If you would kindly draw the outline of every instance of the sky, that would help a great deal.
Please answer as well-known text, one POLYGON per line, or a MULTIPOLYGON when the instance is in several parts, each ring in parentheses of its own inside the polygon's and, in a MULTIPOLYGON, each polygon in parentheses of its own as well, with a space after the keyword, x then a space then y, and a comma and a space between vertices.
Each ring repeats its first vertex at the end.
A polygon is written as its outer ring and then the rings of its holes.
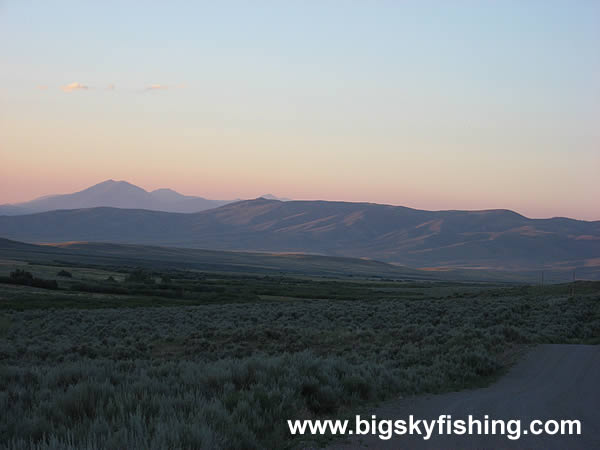
POLYGON ((108 179, 126 180, 149 190, 167 186, 185 194, 217 199, 252 198, 268 193, 290 198, 377 202, 426 209, 512 209, 530 217, 562 216, 600 221, 600 1, 327 1, 111 2, 0 0, 0 203, 15 203, 42 195, 73 192, 108 179))

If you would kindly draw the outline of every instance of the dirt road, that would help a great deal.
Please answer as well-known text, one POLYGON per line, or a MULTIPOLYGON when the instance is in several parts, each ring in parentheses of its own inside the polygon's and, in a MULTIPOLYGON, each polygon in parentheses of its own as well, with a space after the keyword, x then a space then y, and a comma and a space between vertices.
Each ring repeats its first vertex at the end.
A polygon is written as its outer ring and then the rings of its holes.
MULTIPOLYGON (((495 383, 486 388, 437 395, 413 397, 391 402, 369 413, 376 415, 378 419, 407 419, 412 414, 417 419, 437 419, 440 414, 449 414, 454 420, 467 419, 469 414, 482 421, 486 413, 490 419, 520 419, 522 423, 521 430, 527 429, 532 419, 579 419, 582 424, 582 434, 578 436, 545 435, 537 436, 522 433, 519 440, 510 440, 504 435, 439 436, 435 432, 427 442, 420 436, 394 436, 388 441, 381 440, 376 436, 350 436, 346 439, 335 442, 331 448, 340 449, 361 448, 384 449, 594 449, 600 449, 600 346, 576 345, 541 345, 530 350, 508 373, 495 383)), ((366 413, 360 417, 371 418, 366 413)))

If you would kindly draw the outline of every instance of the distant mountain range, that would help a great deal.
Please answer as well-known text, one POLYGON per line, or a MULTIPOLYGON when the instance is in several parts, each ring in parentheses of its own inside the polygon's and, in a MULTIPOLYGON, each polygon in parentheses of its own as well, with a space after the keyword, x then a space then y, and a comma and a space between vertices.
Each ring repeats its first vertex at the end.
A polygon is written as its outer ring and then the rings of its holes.
MULTIPOLYGON (((76 209, 100 207, 110 207, 130 209, 143 209, 157 211, 188 213, 194 213, 217 207, 240 200, 212 200, 196 196, 183 195, 171 189, 165 188, 149 191, 125 181, 116 181, 111 179, 97 184, 81 191, 69 194, 43 196, 28 202, 0 205, 0 215, 22 215, 64 209, 76 209)), ((284 201, 289 201, 290 199, 277 197, 271 194, 264 194, 261 198, 284 201)))
POLYGON ((241 201, 193 214, 183 214, 131 209, 97 208, 48 212, 22 216, 0 217, 0 236, 27 242, 93 241, 160 245, 204 249, 277 252, 295 252, 367 258, 414 267, 460 267, 521 270, 544 268, 590 270, 600 266, 600 221, 588 222, 564 218, 530 219, 508 210, 464 211, 426 211, 402 207, 375 204, 319 201, 283 201, 260 199, 241 201))
POLYGON ((200 197, 183 195, 171 189, 159 189, 149 192, 139 187, 125 181, 108 180, 81 191, 70 194, 45 196, 31 201, 12 205, 0 205, 0 215, 17 215, 64 209, 75 209, 99 207, 105 206, 109 207, 142 209, 171 212, 192 213, 225 205, 229 201, 211 200, 200 197))

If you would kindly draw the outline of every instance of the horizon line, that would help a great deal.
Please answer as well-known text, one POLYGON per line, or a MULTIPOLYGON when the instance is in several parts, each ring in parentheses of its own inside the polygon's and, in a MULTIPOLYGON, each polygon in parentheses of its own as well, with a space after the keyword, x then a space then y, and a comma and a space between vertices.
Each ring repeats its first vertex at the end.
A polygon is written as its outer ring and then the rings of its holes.
MULTIPOLYGON (((478 213, 498 211, 510 212, 530 220, 541 220, 564 219, 573 220, 583 222, 600 222, 600 219, 582 219, 561 215, 546 217, 531 217, 521 213, 514 209, 504 207, 498 208, 470 209, 453 208, 443 209, 426 209, 399 204, 371 201, 363 201, 335 200, 322 198, 308 199, 301 199, 282 197, 269 193, 263 194, 257 197, 229 199, 225 200, 221 199, 214 199, 195 194, 183 194, 172 188, 165 187, 149 190, 123 179, 119 180, 117 179, 109 178, 76 191, 58 194, 47 194, 25 201, 10 203, 1 203, 0 207, 5 206, 10 206, 17 207, 20 205, 43 199, 80 193, 94 187, 110 182, 118 184, 123 183, 142 190, 150 194, 162 190, 169 190, 183 196, 202 198, 209 201, 226 202, 224 205, 215 206, 206 210, 214 209, 235 203, 253 201, 261 199, 265 201, 290 202, 321 202, 376 205, 387 206, 411 209, 416 211, 435 212, 459 212, 478 213), (266 198, 266 196, 272 196, 276 198, 266 198)), ((125 208, 105 205, 91 207, 58 209, 28 213, 18 215, 40 214, 53 211, 64 210, 104 208, 125 209, 139 209, 143 210, 146 208, 125 208)), ((174 213, 177 214, 195 214, 193 213, 174 213)), ((164 212, 173 213, 168 211, 161 211, 164 212)))

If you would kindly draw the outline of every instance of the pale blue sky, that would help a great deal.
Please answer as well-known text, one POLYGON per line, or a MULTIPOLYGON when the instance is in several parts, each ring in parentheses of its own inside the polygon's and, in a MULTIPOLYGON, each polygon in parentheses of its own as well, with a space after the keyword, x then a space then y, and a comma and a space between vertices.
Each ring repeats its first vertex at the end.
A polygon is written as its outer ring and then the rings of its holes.
POLYGON ((39 194, 73 190, 109 178, 126 179, 148 188, 168 186, 187 193, 217 198, 250 197, 267 192, 295 198, 317 198, 381 202, 431 209, 509 208, 536 217, 561 215, 600 220, 600 183, 595 182, 600 165, 600 1, 508 1, 404 2, 400 1, 210 2, 93 2, 0 0, 0 147, 3 163, 0 201, 21 201, 39 194), (89 87, 66 92, 60 89, 73 83, 89 87), (32 159, 42 163, 33 170, 27 165, 32 159), (145 90, 155 84, 166 89, 145 90))

